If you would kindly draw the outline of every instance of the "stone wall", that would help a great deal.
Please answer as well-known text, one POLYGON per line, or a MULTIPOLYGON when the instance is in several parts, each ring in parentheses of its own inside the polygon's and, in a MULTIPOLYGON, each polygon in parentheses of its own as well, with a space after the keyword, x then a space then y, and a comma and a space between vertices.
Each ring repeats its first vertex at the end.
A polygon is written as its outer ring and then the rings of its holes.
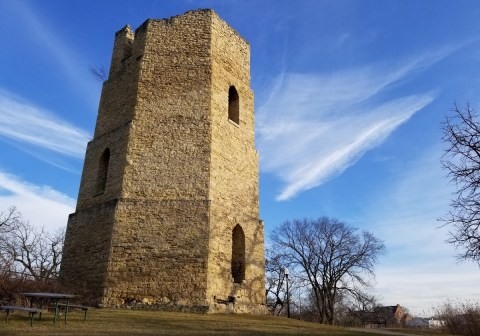
POLYGON ((69 217, 61 275, 62 281, 89 295, 99 304, 108 305, 140 304, 160 308, 202 311, 263 312, 265 292, 263 238, 263 225, 258 218, 258 156, 254 147, 253 93, 250 88, 250 52, 248 43, 211 10, 198 10, 165 20, 148 20, 133 33, 128 26, 116 33, 109 79, 104 83, 94 139, 88 144, 76 212, 69 217), (245 236, 244 280, 234 284, 232 273, 232 232, 238 224, 245 236), (239 99, 239 123, 228 120, 229 89, 235 86, 239 99), (101 163, 107 149, 110 154, 104 189, 97 187, 103 169, 101 163))
MULTIPOLYGON (((263 224, 259 221, 258 198, 258 156, 254 146, 254 132, 253 93, 250 87, 250 49, 247 42, 216 16, 212 23, 212 136, 210 196, 212 202, 209 268, 209 274, 214 280, 209 282, 209 299, 224 299, 227 293, 236 300, 235 311, 250 310, 250 304, 261 305, 264 301, 265 285, 264 281, 263 224), (231 273, 232 241, 232 231, 238 223, 245 233, 245 250, 246 258, 245 281, 240 284, 233 283, 231 273), (235 87, 239 97, 239 125, 228 119, 228 91, 231 86, 235 87)), ((219 305, 220 310, 224 307, 219 305)))
POLYGON ((81 210, 69 216, 64 247, 64 256, 62 261, 61 274, 62 281, 65 281, 69 289, 74 293, 82 294, 84 298, 94 304, 102 302, 106 285, 105 284, 111 248, 112 228, 117 201, 114 201, 102 203, 96 206, 81 210))

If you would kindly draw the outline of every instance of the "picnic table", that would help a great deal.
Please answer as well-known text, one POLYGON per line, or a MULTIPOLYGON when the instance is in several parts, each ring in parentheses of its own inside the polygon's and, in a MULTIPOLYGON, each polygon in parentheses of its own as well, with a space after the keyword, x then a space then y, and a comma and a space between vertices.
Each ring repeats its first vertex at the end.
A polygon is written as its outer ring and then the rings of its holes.
POLYGON ((45 292, 45 293, 40 292, 36 293, 19 293, 28 299, 30 303, 30 308, 33 308, 35 301, 38 300, 48 299, 52 302, 54 309, 54 324, 56 323, 59 312, 59 307, 64 305, 65 309, 65 317, 64 315, 65 325, 67 322, 67 317, 69 304, 69 300, 77 296, 72 294, 56 293, 49 293, 45 292))

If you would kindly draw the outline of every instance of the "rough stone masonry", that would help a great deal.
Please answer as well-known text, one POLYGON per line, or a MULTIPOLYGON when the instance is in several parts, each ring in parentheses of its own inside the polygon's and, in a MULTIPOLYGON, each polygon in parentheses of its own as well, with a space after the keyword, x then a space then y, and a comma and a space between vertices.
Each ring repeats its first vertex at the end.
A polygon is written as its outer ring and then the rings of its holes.
POLYGON ((103 86, 94 137, 87 147, 76 210, 69 216, 60 279, 65 285, 90 299, 90 303, 107 306, 140 305, 161 309, 208 312, 244 312, 263 313, 265 308, 264 242, 263 223, 259 219, 258 196, 258 155, 254 146, 254 118, 253 93, 250 87, 250 47, 246 41, 211 10, 197 10, 167 19, 147 20, 133 32, 128 25, 116 33, 109 75, 103 86))

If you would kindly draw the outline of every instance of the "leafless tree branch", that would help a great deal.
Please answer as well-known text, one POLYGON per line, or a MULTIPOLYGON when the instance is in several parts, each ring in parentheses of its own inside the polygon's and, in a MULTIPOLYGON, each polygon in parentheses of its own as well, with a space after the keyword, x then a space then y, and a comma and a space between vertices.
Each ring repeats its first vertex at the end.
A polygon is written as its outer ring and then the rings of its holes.
POLYGON ((450 203, 450 211, 440 220, 451 227, 449 242, 461 251, 457 256, 461 260, 471 260, 480 265, 480 137, 480 116, 468 103, 463 110, 456 103, 451 110, 451 114, 446 117, 442 125, 443 133, 443 141, 446 146, 441 161, 443 168, 447 171, 449 179, 455 184, 457 189, 450 203))
POLYGON ((91 74, 97 81, 102 82, 106 81, 108 79, 108 75, 106 70, 104 66, 102 65, 97 66, 95 67, 90 65, 89 68, 89 70, 91 74))

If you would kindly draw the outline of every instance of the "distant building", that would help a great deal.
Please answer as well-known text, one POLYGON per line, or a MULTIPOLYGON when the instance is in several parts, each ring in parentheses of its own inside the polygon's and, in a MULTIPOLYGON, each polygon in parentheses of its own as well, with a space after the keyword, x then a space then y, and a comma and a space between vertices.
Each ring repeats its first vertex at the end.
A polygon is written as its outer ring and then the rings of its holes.
POLYGON ((411 320, 413 318, 408 314, 406 313, 404 308, 398 304, 395 306, 381 306, 377 307, 372 311, 352 311, 352 314, 356 322, 355 324, 363 326, 365 328, 372 328, 395 327, 403 326, 406 322, 411 320))
POLYGON ((415 317, 410 320, 406 322, 405 326, 410 328, 431 329, 437 329, 443 326, 444 325, 444 321, 436 319, 430 318, 423 318, 415 317))
POLYGON ((383 317, 386 321, 387 326, 396 326, 396 327, 404 325, 406 321, 410 320, 412 317, 408 314, 406 312, 404 308, 398 304, 394 306, 384 306, 375 308, 374 310, 377 315, 383 317))
POLYGON ((428 319, 424 318, 415 317, 406 323, 406 327, 413 328, 428 328, 429 326, 428 319))
POLYGON ((360 325, 364 328, 374 329, 379 328, 386 328, 386 320, 383 316, 379 316, 376 312, 362 311, 352 311, 351 314, 353 316, 353 320, 350 324, 354 326, 360 325))

